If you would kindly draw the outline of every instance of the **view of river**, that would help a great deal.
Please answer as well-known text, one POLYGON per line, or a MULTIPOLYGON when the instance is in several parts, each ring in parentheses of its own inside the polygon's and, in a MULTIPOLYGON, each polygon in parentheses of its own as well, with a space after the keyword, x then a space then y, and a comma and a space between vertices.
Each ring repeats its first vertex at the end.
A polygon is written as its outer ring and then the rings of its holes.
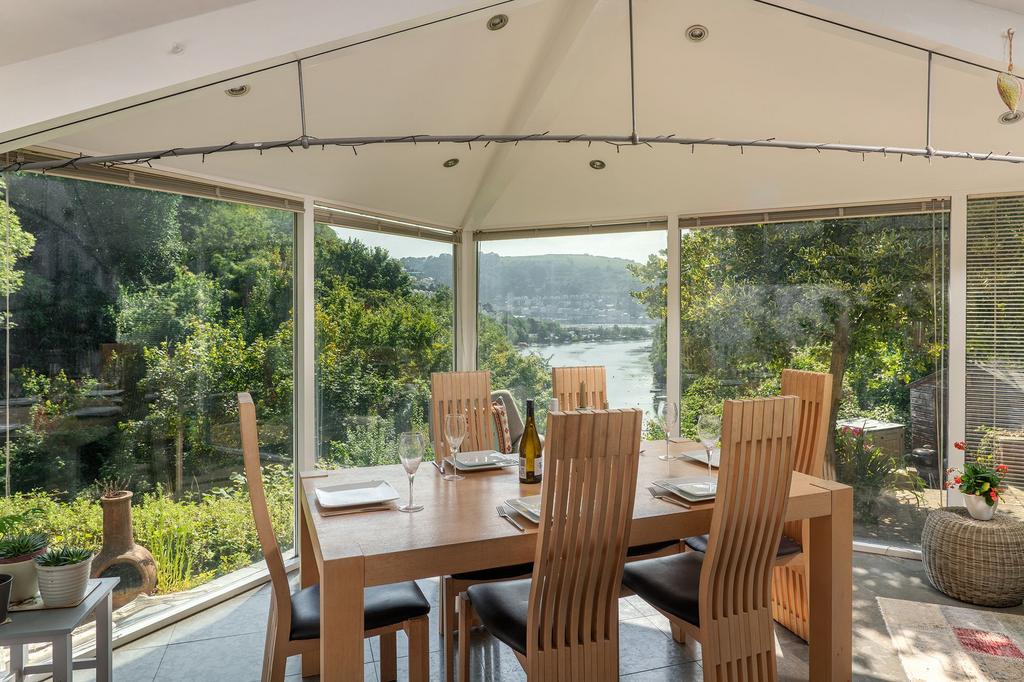
MULTIPOLYGON (((604 365, 606 369, 610 407, 641 407, 650 415, 653 411, 654 381, 649 358, 652 343, 650 339, 600 342, 581 342, 551 345, 535 345, 524 348, 522 352, 534 352, 548 359, 551 366, 604 365)), ((657 393, 662 393, 664 388, 659 388, 657 393)))

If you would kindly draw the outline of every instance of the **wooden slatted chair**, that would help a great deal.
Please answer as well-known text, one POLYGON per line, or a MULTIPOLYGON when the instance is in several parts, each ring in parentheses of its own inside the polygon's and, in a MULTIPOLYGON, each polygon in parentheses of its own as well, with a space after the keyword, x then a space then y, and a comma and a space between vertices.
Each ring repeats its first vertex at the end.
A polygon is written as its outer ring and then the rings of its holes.
MULTIPOLYGON (((795 471, 815 477, 823 477, 831 406, 833 380, 831 374, 787 369, 782 372, 781 394, 799 397, 801 406, 795 460, 795 471)), ((806 549, 809 545, 809 521, 791 521, 784 526, 783 536, 799 540, 799 551, 777 560, 772 583, 772 602, 775 620, 806 641, 809 641, 808 576, 806 569, 806 549)))
MULTIPOLYGON (((460 450, 465 451, 492 449, 493 420, 490 379, 490 372, 486 371, 435 373, 431 376, 432 395, 431 401, 434 448, 436 458, 449 456, 449 449, 444 434, 445 417, 450 414, 463 413, 467 414, 467 436, 460 450)), ((457 596, 476 583, 521 577, 530 573, 532 565, 527 563, 441 577, 440 602, 442 611, 439 624, 444 644, 445 678, 450 682, 454 675, 454 640, 457 626, 456 615, 457 596)))
POLYGON ((431 378, 431 402, 434 452, 436 458, 447 457, 450 453, 445 434, 445 419, 448 415, 461 413, 467 416, 467 434, 460 451, 469 451, 491 449, 493 445, 493 418, 489 371, 432 373, 431 378))
MULTIPOLYGON (((606 386, 606 371, 604 366, 582 366, 580 367, 556 367, 552 369, 552 380, 553 396, 559 400, 559 409, 564 412, 576 411, 581 403, 580 387, 586 385, 586 405, 590 408, 607 406, 609 398, 606 386)), ((678 553, 682 548, 680 541, 664 541, 629 547, 627 561, 678 553)), ((628 591, 624 591, 624 595, 628 595, 628 591)))
POLYGON ((469 628, 474 611, 489 632, 513 649, 531 681, 597 681, 618 679, 618 595, 632 517, 642 425, 641 410, 620 410, 549 414, 540 523, 532 577, 528 579, 473 585, 460 598, 460 632, 465 634, 459 645, 459 682, 469 682, 469 628))
MULTIPOLYGON (((786 369, 781 375, 781 394, 799 397, 801 406, 794 463, 795 471, 820 478, 823 473, 825 452, 832 397, 832 374, 786 369)), ((773 607, 776 620, 803 639, 809 642, 809 625, 807 573, 804 568, 809 537, 808 521, 794 521, 785 525, 777 556, 773 584, 773 607)), ((692 551, 706 552, 708 535, 687 538, 685 544, 692 551)))
POLYGON ((772 571, 781 536, 793 472, 800 405, 795 396, 724 402, 721 465, 707 553, 691 552, 627 564, 622 582, 669 619, 673 628, 702 643, 704 682, 767 682, 777 680, 771 598, 772 571))
MULTIPOLYGON (((320 588, 316 585, 291 593, 281 551, 274 533, 264 491, 259 453, 257 421, 253 402, 249 393, 238 393, 241 437, 246 477, 253 514, 262 551, 271 579, 272 588, 261 681, 266 682, 282 682, 288 657, 308 652, 320 652, 320 588)), ((393 681, 397 679, 397 630, 405 630, 409 643, 410 681, 429 682, 429 602, 414 581, 395 584, 368 588, 364 592, 364 625, 366 637, 380 636, 382 680, 393 681)), ((302 557, 305 562, 313 557, 302 557)))
MULTIPOLYGON (((787 396, 795 396, 800 399, 801 407, 794 465, 796 472, 818 477, 822 476, 831 402, 832 378, 830 374, 787 369, 782 372, 781 383, 781 394, 787 396)), ((804 547, 807 540, 809 529, 806 522, 792 522, 785 526, 776 559, 776 567, 795 566, 803 563, 805 559, 804 547)), ((706 552, 708 535, 686 538, 685 545, 693 551, 706 552)), ((806 610, 803 615, 806 621, 806 610)))
POLYGON ((604 366, 582 366, 578 367, 558 367, 552 368, 552 396, 559 401, 559 409, 565 412, 576 411, 583 403, 587 407, 593 409, 602 409, 607 407, 608 401, 606 378, 606 370, 604 366), (581 387, 585 388, 585 395, 581 395, 581 387))

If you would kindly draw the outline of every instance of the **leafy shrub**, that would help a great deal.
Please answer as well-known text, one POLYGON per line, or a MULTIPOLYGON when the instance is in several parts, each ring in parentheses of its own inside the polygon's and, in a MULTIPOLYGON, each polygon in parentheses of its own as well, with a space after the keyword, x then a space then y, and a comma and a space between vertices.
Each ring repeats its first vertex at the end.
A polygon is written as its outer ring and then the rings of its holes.
MULTIPOLYGON (((157 561, 158 592, 165 593, 193 587, 220 575, 242 568, 261 558, 261 550, 252 516, 245 476, 235 474, 229 486, 175 501, 161 490, 142 495, 132 509, 136 542, 150 549, 157 561)), ((42 511, 28 517, 24 524, 24 532, 42 532, 48 534, 55 544, 80 546, 91 552, 97 552, 102 544, 102 509, 93 496, 80 496, 69 502, 60 501, 45 493, 35 491, 0 499, 0 515, 17 514, 36 507, 42 511)), ((291 466, 267 465, 263 468, 264 485, 277 538, 282 547, 292 546, 293 482, 291 466)))
POLYGON ((680 435, 695 440, 697 439, 696 427, 697 421, 702 414, 709 413, 720 414, 722 410, 722 403, 724 399, 731 397, 732 391, 723 385, 717 378, 710 376, 702 376, 691 383, 684 392, 679 406, 680 418, 680 435))
POLYGON ((919 500, 925 487, 924 482, 918 475, 907 470, 902 457, 886 452, 874 444, 870 436, 866 435, 863 429, 845 426, 836 432, 835 448, 837 480, 854 488, 854 515, 860 522, 877 524, 879 499, 883 493, 898 490, 906 490, 914 494, 919 500))

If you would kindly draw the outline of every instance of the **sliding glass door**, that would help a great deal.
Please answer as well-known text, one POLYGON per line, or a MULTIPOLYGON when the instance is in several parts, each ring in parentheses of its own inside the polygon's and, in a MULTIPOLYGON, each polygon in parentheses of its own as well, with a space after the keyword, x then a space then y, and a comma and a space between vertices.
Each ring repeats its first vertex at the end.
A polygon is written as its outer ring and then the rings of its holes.
POLYGON ((680 325, 681 431, 692 438, 699 414, 719 410, 722 399, 777 394, 781 370, 792 368, 832 373, 836 395, 829 424, 828 473, 855 488, 856 537, 885 544, 918 545, 926 509, 943 505, 946 373, 946 276, 948 244, 948 212, 764 224, 681 231, 680 325))

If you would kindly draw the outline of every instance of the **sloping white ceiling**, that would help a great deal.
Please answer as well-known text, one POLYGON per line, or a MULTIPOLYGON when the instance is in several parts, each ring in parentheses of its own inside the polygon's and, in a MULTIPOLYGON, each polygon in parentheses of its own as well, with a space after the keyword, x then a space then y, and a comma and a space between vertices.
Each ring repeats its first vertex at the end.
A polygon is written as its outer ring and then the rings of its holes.
MULTIPOLYGON (((298 193, 369 210, 453 226, 492 227, 913 198, 944 195, 954 191, 1024 190, 1024 166, 963 161, 861 157, 856 154, 754 149, 648 147, 616 149, 607 145, 524 143, 512 150, 446 145, 367 147, 355 154, 347 149, 246 152, 160 161, 163 167, 298 193), (597 157, 607 162, 607 169, 594 172, 587 163, 597 157), (452 156, 461 159, 455 169, 441 167, 452 156)), ((614 0, 538 0, 504 5, 510 25, 497 32, 483 25, 491 12, 477 13, 320 56, 304 64, 309 134, 318 136, 556 132, 628 135, 630 124, 626 3, 614 0)), ((925 146, 926 54, 746 0, 636 0, 638 127, 641 134, 795 140, 918 147, 925 146), (696 22, 708 26, 711 35, 702 43, 687 42, 683 29, 696 22)), ((104 153, 295 137, 300 133, 295 68, 293 64, 242 79, 252 90, 243 98, 228 98, 220 85, 81 125, 51 142, 65 148, 104 153)), ((1003 107, 995 95, 994 74, 937 57, 934 63, 932 141, 935 148, 1024 153, 1024 123, 1006 127, 995 122, 1003 107)))
POLYGON ((240 4, 248 0, 175 0, 171 2, 141 2, 137 0, 33 0, 3 3, 3 19, 0 23, 0 66, 84 45, 142 29, 240 4))

